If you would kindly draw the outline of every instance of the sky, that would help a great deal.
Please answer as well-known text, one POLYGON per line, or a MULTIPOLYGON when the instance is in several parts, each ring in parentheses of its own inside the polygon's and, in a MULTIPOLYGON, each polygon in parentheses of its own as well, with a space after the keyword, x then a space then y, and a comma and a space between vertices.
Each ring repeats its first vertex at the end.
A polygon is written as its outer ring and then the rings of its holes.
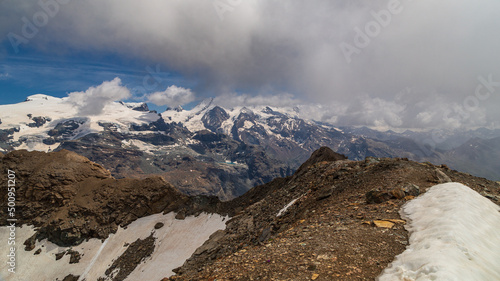
POLYGON ((471 1, 391 0, 338 1, 216 0, 151 0, 147 1, 115 0, 104 1, 90 0, 0 0, 0 104, 19 102, 32 94, 40 93, 61 97, 77 93, 89 99, 96 97, 91 90, 108 85, 127 88, 130 93, 123 95, 108 94, 107 102, 119 98, 138 102, 143 101, 160 109, 181 105, 188 106, 212 96, 226 105, 242 103, 264 104, 272 106, 301 105, 303 117, 340 125, 353 125, 387 129, 471 128, 482 127, 500 128, 500 39, 498 35, 500 2, 496 0, 471 1))

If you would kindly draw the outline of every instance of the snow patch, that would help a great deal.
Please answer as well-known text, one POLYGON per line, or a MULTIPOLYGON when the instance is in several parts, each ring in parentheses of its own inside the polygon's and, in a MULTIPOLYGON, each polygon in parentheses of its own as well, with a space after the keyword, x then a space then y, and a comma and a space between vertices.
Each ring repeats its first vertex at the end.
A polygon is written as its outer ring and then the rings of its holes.
POLYGON ((304 194, 299 197, 294 199, 286 205, 277 213, 276 217, 278 217, 284 214, 288 209, 289 208, 298 200, 304 196, 306 194, 304 194))
POLYGON ((142 140, 130 139, 128 140, 122 140, 121 143, 122 143, 124 148, 133 149, 137 149, 148 154, 154 155, 155 153, 154 152, 159 150, 159 146, 158 148, 157 146, 141 141, 142 140))
POLYGON ((245 120, 242 128, 246 129, 250 129, 251 128, 255 125, 254 123, 247 120, 245 120))
POLYGON ((398 280, 500 280, 500 207, 490 201, 465 185, 458 183, 447 183, 434 186, 423 195, 409 202, 403 206, 400 213, 403 218, 410 222, 407 228, 410 232, 409 245, 405 252, 397 256, 394 262, 379 276, 378 281, 398 280))
MULTIPOLYGON (((33 226, 16 227, 16 273, 8 275, 4 272, 0 273, 0 280, 6 279, 11 281, 22 280, 61 280, 69 274, 80 276, 79 280, 96 280, 100 277, 105 276, 105 272, 113 263, 128 248, 123 245, 132 243, 138 239, 145 239, 153 233, 155 239, 155 248, 153 254, 136 267, 126 280, 158 280, 173 275, 172 269, 181 266, 187 258, 208 239, 211 234, 226 227, 225 222, 227 218, 216 214, 209 214, 203 213, 196 217, 190 216, 182 220, 176 220, 173 212, 166 214, 157 214, 141 218, 128 225, 127 229, 119 228, 115 234, 111 234, 104 242, 98 239, 91 239, 71 248, 81 254, 80 262, 73 264, 69 264, 70 255, 65 255, 59 260, 55 261, 55 254, 68 250, 70 247, 61 247, 45 240, 36 242, 34 250, 25 252, 23 242, 35 233, 33 226), (163 227, 159 229, 154 229, 155 224, 159 222, 164 223, 163 227), (36 249, 41 249, 41 253, 37 255, 32 254, 36 249)), ((2 226, 0 230, 0 240, 7 242, 10 232, 7 226, 2 226)), ((0 246, 0 252, 8 253, 11 246, 3 242, 0 246)))

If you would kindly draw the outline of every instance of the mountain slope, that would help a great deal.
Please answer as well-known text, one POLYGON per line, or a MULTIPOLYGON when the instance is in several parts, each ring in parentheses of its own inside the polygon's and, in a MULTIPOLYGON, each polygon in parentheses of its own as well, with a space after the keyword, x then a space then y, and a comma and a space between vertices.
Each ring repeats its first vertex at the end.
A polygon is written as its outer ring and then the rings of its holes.
MULTIPOLYGON (((24 280, 43 276, 48 280, 76 280, 80 277, 92 280, 159 280, 164 277, 176 280, 249 279, 291 279, 298 280, 314 278, 318 280, 373 279, 406 247, 408 235, 398 213, 403 204, 436 183, 451 181, 464 183, 498 204, 500 200, 500 184, 447 169, 447 167, 413 162, 405 159, 369 158, 363 161, 348 160, 327 148, 320 148, 295 175, 276 179, 252 189, 236 199, 223 202, 214 197, 186 196, 161 178, 135 179, 114 179, 107 170, 83 157, 65 150, 52 153, 16 151, 0 156, 0 168, 16 171, 16 237, 17 257, 30 263, 19 263, 15 279, 24 280)), ((7 239, 9 232, 7 213, 1 213, 0 237, 7 239)), ((1 189, 0 196, 7 197, 7 189, 1 189)), ((2 201, 0 208, 7 209, 7 201, 2 201)), ((3 174, 1 180, 6 183, 7 175, 3 174)))
POLYGON ((452 168, 462 171, 466 171, 469 173, 494 180, 500 180, 500 162, 497 160, 500 159, 500 137, 490 139, 486 139, 474 138, 456 148, 446 152, 439 156, 437 160, 429 159, 434 162, 439 161, 446 163, 452 168))
POLYGON ((450 180, 463 183, 490 198, 495 204, 500 204, 500 186, 496 183, 430 164, 423 164, 401 159, 387 159, 369 158, 364 161, 321 161, 310 165, 305 172, 283 179, 277 179, 265 185, 255 188, 233 201, 254 202, 227 222, 227 228, 215 234, 180 268, 175 271, 179 274, 170 278, 174 280, 213 280, 218 279, 249 280, 254 279, 309 280, 373 280, 408 245, 408 235, 399 214, 401 206, 420 192, 424 192, 433 185, 450 180), (374 194, 382 203, 367 203, 374 194))
MULTIPOLYGON (((188 215, 199 213, 203 211, 213 212, 218 206, 218 199, 211 197, 189 197, 181 193, 161 177, 154 177, 143 179, 114 179, 107 170, 83 157, 67 150, 49 153, 20 151, 11 152, 2 157, 0 167, 4 170, 10 169, 15 172, 17 201, 20 202, 15 214, 19 224, 29 223, 37 227, 36 239, 48 238, 49 241, 62 246, 69 246, 78 244, 87 239, 94 238, 104 239, 111 233, 115 233, 119 226, 124 227, 138 218, 162 212, 181 211, 188 215)), ((2 213, 1 218, 7 221, 8 213, 2 213)), ((1 190, 0 194, 7 197, 6 190, 1 190)), ((5 200, 0 206, 7 208, 5 200)), ((6 175, 2 175, 2 180, 6 181, 6 175)))
MULTIPOLYGON (((10 172, 1 174, 0 181, 7 183, 7 177, 12 180, 14 189, 8 195, 16 199, 14 209, 1 213, 0 236, 7 241, 12 236, 15 244, 4 244, 0 249, 7 253, 12 246, 16 248, 13 264, 16 274, 1 271, 0 276, 10 280, 76 280, 80 277, 87 280, 124 280, 139 275, 158 279, 166 274, 173 274, 172 269, 180 265, 214 232, 225 227, 225 220, 228 214, 232 214, 231 208, 226 207, 215 197, 187 197, 160 177, 141 179, 114 179, 105 168, 73 152, 65 150, 48 153, 22 150, 11 152, 0 157, 0 169, 10 172), (12 222, 15 218, 15 236, 11 234, 12 222), (148 275, 141 272, 152 269, 156 270, 148 275), (145 265, 144 260, 152 261, 145 265)), ((13 201, 2 200, 0 207, 6 211, 13 201)), ((7 198, 8 193, 7 188, 0 190, 0 195, 7 198)))

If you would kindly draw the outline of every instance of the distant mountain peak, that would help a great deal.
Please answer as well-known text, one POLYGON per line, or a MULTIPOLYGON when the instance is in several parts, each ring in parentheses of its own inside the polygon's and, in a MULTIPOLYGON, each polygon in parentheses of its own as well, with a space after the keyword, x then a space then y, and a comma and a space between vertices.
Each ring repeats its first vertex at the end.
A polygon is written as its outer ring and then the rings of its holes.
POLYGON ((45 100, 58 100, 61 98, 53 97, 48 95, 42 94, 34 94, 36 95, 31 95, 27 97, 25 101, 28 102, 28 101, 45 100))
POLYGON ((224 110, 224 109, 219 106, 215 106, 204 114, 201 120, 206 128, 214 132, 218 130, 221 126, 223 122, 230 118, 229 114, 224 110))
POLYGON ((120 101, 119 103, 126 106, 127 107, 133 110, 138 111, 148 112, 150 111, 148 106, 147 103, 142 102, 136 103, 124 102, 120 101))

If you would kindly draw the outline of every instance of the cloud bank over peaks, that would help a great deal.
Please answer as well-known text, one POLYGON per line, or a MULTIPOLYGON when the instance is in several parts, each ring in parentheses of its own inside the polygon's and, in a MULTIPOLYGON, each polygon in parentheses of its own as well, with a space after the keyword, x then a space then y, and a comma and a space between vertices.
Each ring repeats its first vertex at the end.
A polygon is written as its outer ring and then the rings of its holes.
MULTIPOLYGON (((226 93, 217 95, 213 98, 213 103, 228 109, 244 106, 254 107, 267 106, 276 109, 284 108, 300 118, 328 123, 335 126, 365 126, 380 130, 390 130, 402 131, 408 129, 462 129, 482 127, 496 128, 499 126, 488 112, 488 107, 495 106, 488 103, 489 97, 481 94, 482 100, 472 95, 468 96, 462 103, 453 101, 431 91, 406 88, 395 95, 390 99, 365 94, 361 96, 355 96, 350 100, 338 100, 334 99, 321 103, 311 101, 299 96, 284 92, 260 94, 234 93, 226 93)), ((110 81, 105 81, 100 85, 91 87, 84 91, 68 93, 67 101, 76 107, 80 115, 85 116, 101 114, 107 105, 113 102, 131 100, 152 103, 158 106, 164 106, 175 107, 202 100, 202 96, 197 96, 191 89, 173 85, 169 86, 163 91, 148 93, 141 96, 132 96, 128 88, 122 84, 121 79, 117 77, 110 81)))
MULTIPOLYGON (((100 58, 110 53, 124 60, 138 61, 142 65, 159 65, 168 72, 177 73, 194 85, 197 97, 219 96, 222 102, 229 103, 225 93, 238 92, 246 95, 234 95, 232 102, 240 104, 264 103, 282 105, 294 103, 311 109, 309 114, 316 120, 335 122, 339 125, 358 125, 404 128, 461 127, 500 125, 500 67, 500 39, 498 35, 500 0, 471 1, 459 0, 369 0, 365 1, 235 0, 208 1, 202 0, 167 1, 159 0, 142 1, 128 0, 86 0, 67 3, 26 43, 19 46, 20 50, 33 49, 49 55, 88 53, 100 58), (348 45, 355 51, 347 55, 342 46, 348 45), (476 88, 484 83, 480 96, 476 94, 476 88), (492 94, 484 98, 487 89, 492 94), (264 91, 272 94, 261 95, 264 91)), ((44 12, 37 0, 16 1, 6 0, 0 11, 0 35, 12 32, 23 37, 23 17, 32 22, 33 16, 44 12)), ((145 100, 160 104, 178 104, 195 99, 194 94, 172 88, 145 96, 145 100)))
POLYGON ((390 130, 403 131, 407 129, 423 130, 438 129, 462 129, 482 127, 496 128, 499 124, 493 122, 495 117, 487 113, 487 103, 482 101, 477 104, 467 104, 468 99, 461 103, 450 100, 436 93, 428 95, 426 90, 414 90, 407 88, 400 92, 391 99, 370 96, 366 94, 358 97, 354 96, 351 100, 347 101, 334 99, 321 103, 312 102, 288 93, 280 93, 273 95, 225 94, 215 97, 214 103, 227 108, 242 106, 269 106, 273 108, 285 107, 298 109, 298 116, 303 119, 319 121, 338 126, 365 126, 379 130, 390 130))

